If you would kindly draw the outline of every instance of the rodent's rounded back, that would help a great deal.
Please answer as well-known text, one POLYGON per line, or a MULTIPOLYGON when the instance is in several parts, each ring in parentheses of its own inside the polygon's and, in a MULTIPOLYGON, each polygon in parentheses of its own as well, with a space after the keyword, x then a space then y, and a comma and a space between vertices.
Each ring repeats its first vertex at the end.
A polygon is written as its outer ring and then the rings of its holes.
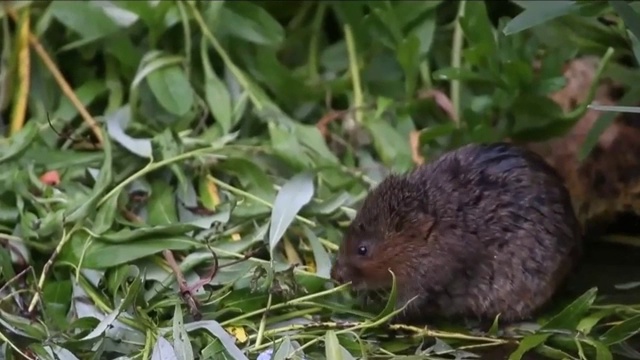
POLYGON ((369 193, 357 215, 346 232, 331 276, 341 281, 352 281, 357 288, 375 289, 390 286, 390 270, 395 273, 400 289, 400 301, 406 301, 413 296, 430 297, 429 304, 442 312, 467 313, 478 316, 490 316, 503 311, 503 319, 523 317, 547 300, 572 266, 573 260, 580 252, 580 226, 573 210, 568 192, 557 172, 538 155, 526 149, 506 143, 468 145, 447 153, 407 174, 390 176, 369 193))

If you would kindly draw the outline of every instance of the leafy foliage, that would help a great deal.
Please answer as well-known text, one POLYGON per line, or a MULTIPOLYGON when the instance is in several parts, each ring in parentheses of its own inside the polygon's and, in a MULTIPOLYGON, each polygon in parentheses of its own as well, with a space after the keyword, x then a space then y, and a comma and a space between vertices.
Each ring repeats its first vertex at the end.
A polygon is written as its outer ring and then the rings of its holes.
MULTIPOLYGON (((599 73, 632 88, 638 78, 640 23, 637 2, 609 1, 416 2, 400 1, 319 2, 241 1, 180 2, 140 0, 109 2, 4 2, 2 10, 2 71, 0 75, 0 107, 5 138, 0 141, 0 335, 3 358, 82 359, 114 358, 167 359, 348 359, 366 356, 414 355, 423 359, 497 357, 505 351, 510 360, 524 359, 534 353, 551 358, 589 359, 640 358, 631 345, 640 327, 636 306, 599 303, 595 288, 532 323, 478 335, 446 324, 436 329, 387 324, 395 296, 377 313, 348 296, 345 286, 327 286, 332 258, 344 229, 369 188, 391 171, 406 171, 419 162, 466 143, 503 140, 538 141, 566 132, 585 112, 590 99, 567 114, 548 96, 565 85, 561 65, 581 54, 605 57, 599 73)), ((581 153, 587 155, 612 117, 602 116, 592 129, 581 153)))

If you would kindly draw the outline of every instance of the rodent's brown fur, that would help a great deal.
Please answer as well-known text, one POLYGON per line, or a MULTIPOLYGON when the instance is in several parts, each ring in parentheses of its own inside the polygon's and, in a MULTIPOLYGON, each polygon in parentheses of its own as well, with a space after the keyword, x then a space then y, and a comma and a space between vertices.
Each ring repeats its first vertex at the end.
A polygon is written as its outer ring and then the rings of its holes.
POLYGON ((573 266, 581 251, 581 229, 573 210, 568 192, 556 172, 538 155, 526 149, 505 142, 487 145, 468 145, 447 153, 431 163, 424 165, 405 175, 391 175, 370 192, 346 232, 331 273, 332 277, 340 282, 352 281, 353 288, 373 290, 391 287, 389 268, 396 276, 398 295, 396 306, 400 308, 417 296, 395 320, 407 322, 423 321, 432 316, 459 316, 467 319, 492 320, 499 314, 502 323, 526 319, 548 301, 573 266), (359 246, 367 246, 367 253, 363 256, 358 254, 359 246))

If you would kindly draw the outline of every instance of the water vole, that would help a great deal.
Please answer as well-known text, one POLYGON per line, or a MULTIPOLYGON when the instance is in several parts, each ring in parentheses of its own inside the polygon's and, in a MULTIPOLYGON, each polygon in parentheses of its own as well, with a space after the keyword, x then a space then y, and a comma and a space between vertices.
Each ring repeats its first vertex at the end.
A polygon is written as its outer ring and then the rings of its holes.
POLYGON ((561 178, 540 156, 524 148, 504 143, 485 145, 472 144, 447 153, 407 174, 389 176, 370 192, 346 232, 331 272, 332 277, 339 282, 352 281, 353 288, 371 290, 390 288, 392 278, 389 269, 396 275, 398 292, 397 307, 401 307, 417 296, 395 321, 412 322, 425 320, 430 316, 458 316, 471 319, 492 320, 500 313, 501 321, 508 322, 526 319, 547 302, 572 268, 581 251, 581 230, 571 205, 571 200, 561 178))

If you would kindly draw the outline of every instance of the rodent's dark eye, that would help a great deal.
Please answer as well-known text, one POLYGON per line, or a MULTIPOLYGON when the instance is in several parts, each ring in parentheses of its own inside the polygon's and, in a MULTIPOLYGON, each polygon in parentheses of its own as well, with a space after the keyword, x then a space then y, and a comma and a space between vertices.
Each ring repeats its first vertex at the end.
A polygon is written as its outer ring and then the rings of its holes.
POLYGON ((366 256, 367 251, 367 247, 365 246, 359 246, 357 250, 358 255, 364 256, 365 254, 366 256))

